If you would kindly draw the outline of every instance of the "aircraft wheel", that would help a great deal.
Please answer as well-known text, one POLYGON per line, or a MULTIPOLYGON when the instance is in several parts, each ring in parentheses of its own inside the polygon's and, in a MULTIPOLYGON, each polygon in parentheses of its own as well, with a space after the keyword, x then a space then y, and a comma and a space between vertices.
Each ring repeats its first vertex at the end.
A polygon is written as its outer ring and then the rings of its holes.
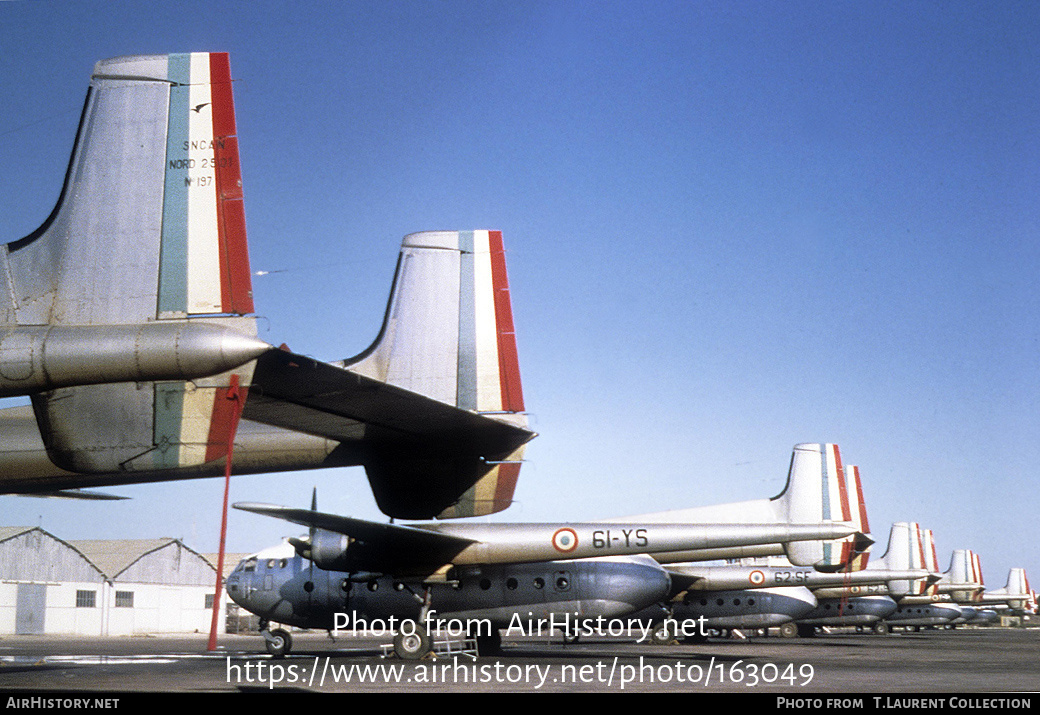
POLYGON ((406 626, 396 634, 393 642, 395 654, 400 658, 406 660, 419 660, 426 656, 431 650, 430 639, 424 627, 409 620, 406 626), (408 628, 407 625, 413 625, 415 628, 408 628))
POLYGON ((650 641, 653 645, 662 646, 669 645, 675 642, 676 638, 669 628, 667 624, 661 624, 653 630, 650 637, 650 641))
POLYGON ((873 624, 872 629, 873 633, 879 635, 887 635, 889 632, 889 628, 888 624, 882 621, 879 621, 873 624))
POLYGON ((292 643, 291 635, 283 629, 276 629, 265 636, 265 642, 266 648, 269 654, 276 658, 281 658, 290 652, 292 643))
POLYGON ((786 638, 793 638, 799 635, 798 625, 792 622, 783 623, 779 628, 780 636, 786 638))

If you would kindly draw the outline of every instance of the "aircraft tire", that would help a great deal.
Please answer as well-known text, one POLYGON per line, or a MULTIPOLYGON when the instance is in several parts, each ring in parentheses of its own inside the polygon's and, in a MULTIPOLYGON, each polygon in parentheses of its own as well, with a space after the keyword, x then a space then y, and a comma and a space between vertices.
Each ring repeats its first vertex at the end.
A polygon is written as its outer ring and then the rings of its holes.
POLYGON ((660 646, 670 645, 675 642, 676 638, 665 623, 658 626, 651 632, 650 641, 653 645, 660 646))
POLYGON ((877 635, 887 635, 889 632, 889 628, 888 624, 882 621, 878 621, 872 625, 872 632, 877 635))
POLYGON ((787 622, 779 626, 779 632, 781 637, 788 638, 796 638, 799 634, 798 625, 793 622, 787 622))
POLYGON ((286 631, 282 629, 276 629, 270 632, 270 636, 265 638, 265 643, 268 653, 275 658, 282 658, 291 651, 292 643, 291 635, 286 631))
POLYGON ((419 660, 426 656, 431 650, 430 639, 424 627, 418 624, 414 624, 414 630, 410 629, 408 633, 400 631, 395 635, 393 643, 395 654, 400 658, 406 660, 419 660))

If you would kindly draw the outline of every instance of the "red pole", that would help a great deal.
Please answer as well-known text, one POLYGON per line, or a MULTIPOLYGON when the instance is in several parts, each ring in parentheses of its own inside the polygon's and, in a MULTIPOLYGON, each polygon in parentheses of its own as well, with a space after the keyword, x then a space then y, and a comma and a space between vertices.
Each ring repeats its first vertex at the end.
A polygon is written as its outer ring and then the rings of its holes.
POLYGON ((223 569, 225 550, 229 493, 233 448, 233 443, 242 409, 242 401, 239 390, 239 378, 237 374, 232 374, 226 396, 227 399, 233 402, 231 413, 226 462, 221 531, 216 572, 216 581, 209 638, 207 650, 212 651, 216 650, 217 630, 219 620, 221 593, 223 586, 223 569))

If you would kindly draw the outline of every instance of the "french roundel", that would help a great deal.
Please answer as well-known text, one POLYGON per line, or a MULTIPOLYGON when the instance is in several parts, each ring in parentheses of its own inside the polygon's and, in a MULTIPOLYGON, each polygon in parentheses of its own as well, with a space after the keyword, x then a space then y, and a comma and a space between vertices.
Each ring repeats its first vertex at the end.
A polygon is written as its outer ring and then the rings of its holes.
POLYGON ((753 585, 759 585, 763 584, 765 580, 765 576, 763 572, 759 570, 753 570, 749 575, 749 582, 753 585))
POLYGON ((570 528, 565 527, 557 530, 552 537, 552 545, 558 551, 565 553, 573 551, 578 546, 578 538, 576 532, 570 528))

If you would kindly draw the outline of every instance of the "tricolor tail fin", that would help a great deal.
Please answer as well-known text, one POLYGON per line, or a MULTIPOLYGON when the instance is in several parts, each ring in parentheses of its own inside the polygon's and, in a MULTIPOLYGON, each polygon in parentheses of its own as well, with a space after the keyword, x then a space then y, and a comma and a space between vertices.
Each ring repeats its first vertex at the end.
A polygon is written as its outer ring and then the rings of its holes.
MULTIPOLYGON (((375 342, 361 354, 342 362, 342 366, 354 372, 463 409, 526 427, 526 420, 502 234, 498 231, 479 230, 475 231, 435 231, 412 234, 404 238, 383 326, 375 342)), ((501 511, 511 503, 523 453, 523 446, 491 467, 456 504, 438 515, 442 518, 482 515, 501 511)))
MULTIPOLYGON (((924 554, 920 537, 920 528, 916 522, 897 522, 892 525, 885 554, 871 563, 871 568, 906 571, 907 570, 924 569, 924 554)), ((897 597, 923 594, 925 585, 923 580, 894 580, 888 582, 889 595, 897 597)))
MULTIPOLYGON (((771 501, 780 518, 790 523, 843 522, 848 523, 865 521, 865 509, 856 508, 855 514, 850 503, 850 492, 845 471, 842 465, 840 451, 836 443, 798 444, 794 449, 787 483, 783 492, 771 501)), ((791 542, 784 547, 790 561, 797 565, 814 565, 818 570, 835 571, 843 569, 868 545, 869 539, 864 540, 862 535, 854 535, 838 541, 804 542, 791 542)), ((860 490, 855 496, 862 506, 860 490)))
POLYGON ((965 549, 953 550, 950 567, 947 573, 949 581, 954 584, 971 584, 975 588, 951 591, 951 598, 957 603, 968 603, 980 600, 983 584, 977 555, 973 551, 965 549))
MULTIPOLYGON (((89 337, 93 327, 172 324, 195 318, 256 338, 253 308, 229 57, 221 52, 113 58, 96 63, 63 189, 53 212, 35 232, 6 246, 0 257, 9 286, 0 299, 0 320, 9 327, 0 338, 0 371, 12 367, 5 355, 17 355, 24 326, 71 326, 89 337)), ((195 466, 226 456, 231 413, 222 406, 234 372, 243 386, 248 385, 252 362, 232 371, 187 382, 121 382, 60 388, 33 395, 34 408, 51 460, 67 470, 92 473, 195 466)))
POLYGON ((158 319, 220 314, 244 315, 253 311, 241 178, 229 63, 225 53, 195 53, 160 56, 122 57, 96 63, 63 189, 53 212, 33 234, 7 245, 3 258, 11 285, 5 299, 3 323, 25 325, 90 325, 135 324, 158 319))

